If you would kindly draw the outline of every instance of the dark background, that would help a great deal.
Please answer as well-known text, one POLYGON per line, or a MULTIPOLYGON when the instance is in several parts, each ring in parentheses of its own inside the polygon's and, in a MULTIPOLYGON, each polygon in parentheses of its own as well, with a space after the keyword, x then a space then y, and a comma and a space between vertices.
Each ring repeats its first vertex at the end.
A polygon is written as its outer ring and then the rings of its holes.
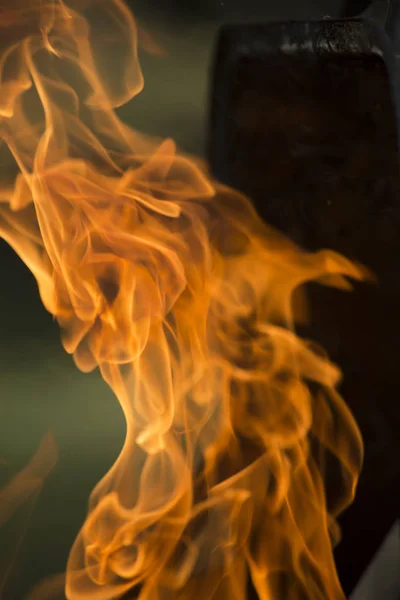
MULTIPOLYGON (((9 557, 17 539, 16 533, 27 525, 24 539, 3 597, 7 600, 21 600, 32 585, 48 575, 64 569, 70 547, 84 518, 89 494, 95 484, 111 465, 119 451, 124 433, 124 422, 117 403, 97 374, 86 375, 79 373, 60 345, 58 327, 42 307, 34 280, 26 268, 4 242, 0 242, 1 289, 0 294, 0 457, 6 462, 1 472, 4 480, 25 465, 46 432, 52 429, 60 451, 60 460, 35 505, 24 509, 18 523, 2 530, 0 545, 9 557)), ((209 0, 150 0, 133 4, 134 11, 140 21, 159 36, 168 52, 168 56, 162 59, 143 55, 143 65, 146 84, 142 95, 121 111, 125 119, 137 129, 162 136, 173 136, 185 150, 199 154, 204 152, 210 58, 217 29, 223 22, 239 22, 320 18, 328 15, 336 18, 342 10, 342 3, 334 0, 295 1, 291 0, 226 0, 222 2, 209 0)))

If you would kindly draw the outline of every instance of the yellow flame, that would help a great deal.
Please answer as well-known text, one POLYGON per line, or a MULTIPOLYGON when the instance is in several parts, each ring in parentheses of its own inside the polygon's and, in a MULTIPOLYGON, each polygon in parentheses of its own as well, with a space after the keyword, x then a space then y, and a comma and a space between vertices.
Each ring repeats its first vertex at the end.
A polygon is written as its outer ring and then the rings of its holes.
POLYGON ((352 500, 362 460, 362 444, 358 428, 336 388, 341 372, 311 344, 295 335, 294 295, 309 280, 348 288, 346 277, 361 279, 365 271, 333 252, 305 253, 264 225, 247 199, 212 180, 201 162, 178 153, 172 139, 157 144, 121 122, 114 110, 140 93, 144 83, 137 56, 137 30, 133 16, 121 0, 74 2, 43 1, 33 8, 26 3, 5 13, 8 31, 0 50, 0 134, 16 164, 0 193, 0 235, 13 247, 37 279, 42 302, 61 325, 63 345, 83 372, 98 368, 120 403, 126 419, 126 436, 119 458, 91 494, 88 514, 71 551, 67 567, 65 594, 69 600, 111 600, 134 588, 139 600, 246 598, 247 581, 250 577, 260 599, 344 599, 333 562, 332 545, 339 536, 335 518, 352 500), (343 492, 328 510, 325 492, 326 456, 337 460, 343 476, 343 492))

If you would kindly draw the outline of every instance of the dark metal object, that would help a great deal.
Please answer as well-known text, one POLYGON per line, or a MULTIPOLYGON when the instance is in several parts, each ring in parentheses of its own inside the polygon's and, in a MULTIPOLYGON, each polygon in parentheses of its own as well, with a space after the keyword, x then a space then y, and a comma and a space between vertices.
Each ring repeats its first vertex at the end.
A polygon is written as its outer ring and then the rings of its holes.
POLYGON ((358 16, 364 19, 369 19, 384 27, 389 37, 395 45, 398 37, 398 30, 400 23, 399 17, 400 5, 400 0, 348 0, 344 4, 341 17, 346 18, 358 16))
POLYGON ((389 5, 387 19, 385 25, 387 33, 393 44, 397 59, 399 58, 400 34, 400 0, 389 0, 389 5))
POLYGON ((399 85, 394 13, 381 14, 379 24, 361 19, 302 23, 294 22, 223 27, 219 36, 213 70, 208 156, 212 172, 217 178, 249 195, 262 217, 308 249, 330 247, 366 264, 377 274, 380 286, 357 286, 353 294, 311 286, 309 292, 314 325, 300 332, 319 341, 344 371, 342 391, 360 426, 365 441, 365 462, 355 502, 340 519, 344 537, 336 550, 336 562, 345 593, 350 594, 396 518, 400 516, 400 401, 399 355, 397 335, 400 330, 400 266, 399 85), (393 44, 384 28, 391 32, 393 44))
POLYGON ((389 7, 393 0, 346 0, 342 8, 341 15, 342 18, 360 17, 367 18, 375 18, 377 14, 381 14, 389 10, 389 7))
MULTIPOLYGON (((363 19, 367 19, 372 21, 384 28, 392 44, 393 49, 396 55, 399 53, 400 37, 400 0, 373 0, 375 1, 363 2, 364 6, 362 10, 360 15, 363 19)), ((346 13, 342 16, 348 16, 352 13, 350 11, 347 15, 346 13)))
POLYGON ((397 85, 394 56, 385 33, 372 23, 361 21, 327 21, 303 23, 295 22, 248 26, 233 26, 222 28, 219 38, 214 71, 208 155, 213 172, 219 179, 249 195, 264 218, 290 235, 301 244, 311 247, 330 245, 341 236, 344 251, 350 252, 356 243, 354 233, 367 235, 360 224, 382 201, 382 186, 385 196, 391 195, 392 178, 398 175, 398 142, 397 85))
POLYGON ((344 0, 341 15, 343 18, 347 18, 357 16, 364 12, 368 7, 369 5, 373 3, 373 0, 344 0))

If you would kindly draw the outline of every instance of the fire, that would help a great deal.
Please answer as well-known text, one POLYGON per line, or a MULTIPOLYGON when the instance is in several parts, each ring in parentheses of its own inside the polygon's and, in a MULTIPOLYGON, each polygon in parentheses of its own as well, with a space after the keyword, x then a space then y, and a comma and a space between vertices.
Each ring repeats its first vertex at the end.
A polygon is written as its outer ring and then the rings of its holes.
POLYGON ((122 0, 88 0, 82 3, 43 0, 35 6, 24 0, 3 11, 0 72, 0 136, 11 160, 1 188, 0 233, 35 275, 44 306, 60 323, 64 348, 83 372, 98 368, 117 398, 126 419, 126 435, 119 458, 93 491, 86 519, 71 550, 67 566, 65 594, 69 600, 109 600, 130 593, 141 600, 246 598, 249 578, 260 599, 344 599, 334 565, 332 546, 338 539, 337 515, 352 501, 362 461, 362 441, 357 427, 337 388, 341 373, 318 348, 295 335, 299 292, 310 280, 349 289, 348 278, 362 279, 365 270, 331 251, 306 254, 263 224, 246 198, 212 180, 202 162, 178 153, 173 140, 152 141, 121 122, 115 110, 139 93, 144 85, 137 54, 137 31, 133 17, 122 0), (336 498, 328 503, 325 490, 328 457, 339 465, 343 481, 336 498))

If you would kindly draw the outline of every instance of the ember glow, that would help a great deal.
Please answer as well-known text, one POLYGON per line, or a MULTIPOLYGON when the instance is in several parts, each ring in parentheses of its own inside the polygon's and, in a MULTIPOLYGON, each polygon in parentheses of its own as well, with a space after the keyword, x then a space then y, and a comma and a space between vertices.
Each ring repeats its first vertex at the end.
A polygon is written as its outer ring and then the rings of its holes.
POLYGON ((126 436, 118 459, 91 494, 87 516, 71 550, 67 566, 65 594, 69 600, 111 600, 129 592, 139 600, 245 599, 249 577, 260 600, 344 599, 334 565, 332 547, 339 535, 335 517, 352 501, 362 461, 362 443, 357 426, 336 388, 341 373, 316 346, 295 336, 301 286, 310 281, 350 289, 347 278, 362 279, 365 271, 333 252, 305 253, 264 225, 246 198, 212 180, 202 162, 180 154, 172 140, 151 140, 120 121, 115 110, 139 93, 144 85, 137 54, 137 29, 132 14, 120 0, 74 2, 22 0, 1 13, 0 136, 13 161, 1 186, 0 235, 15 249, 37 280, 42 303, 60 324, 63 346, 83 372, 98 368, 117 399, 126 418, 126 436), (342 480, 334 502, 326 503, 327 458, 338 465, 342 480))

